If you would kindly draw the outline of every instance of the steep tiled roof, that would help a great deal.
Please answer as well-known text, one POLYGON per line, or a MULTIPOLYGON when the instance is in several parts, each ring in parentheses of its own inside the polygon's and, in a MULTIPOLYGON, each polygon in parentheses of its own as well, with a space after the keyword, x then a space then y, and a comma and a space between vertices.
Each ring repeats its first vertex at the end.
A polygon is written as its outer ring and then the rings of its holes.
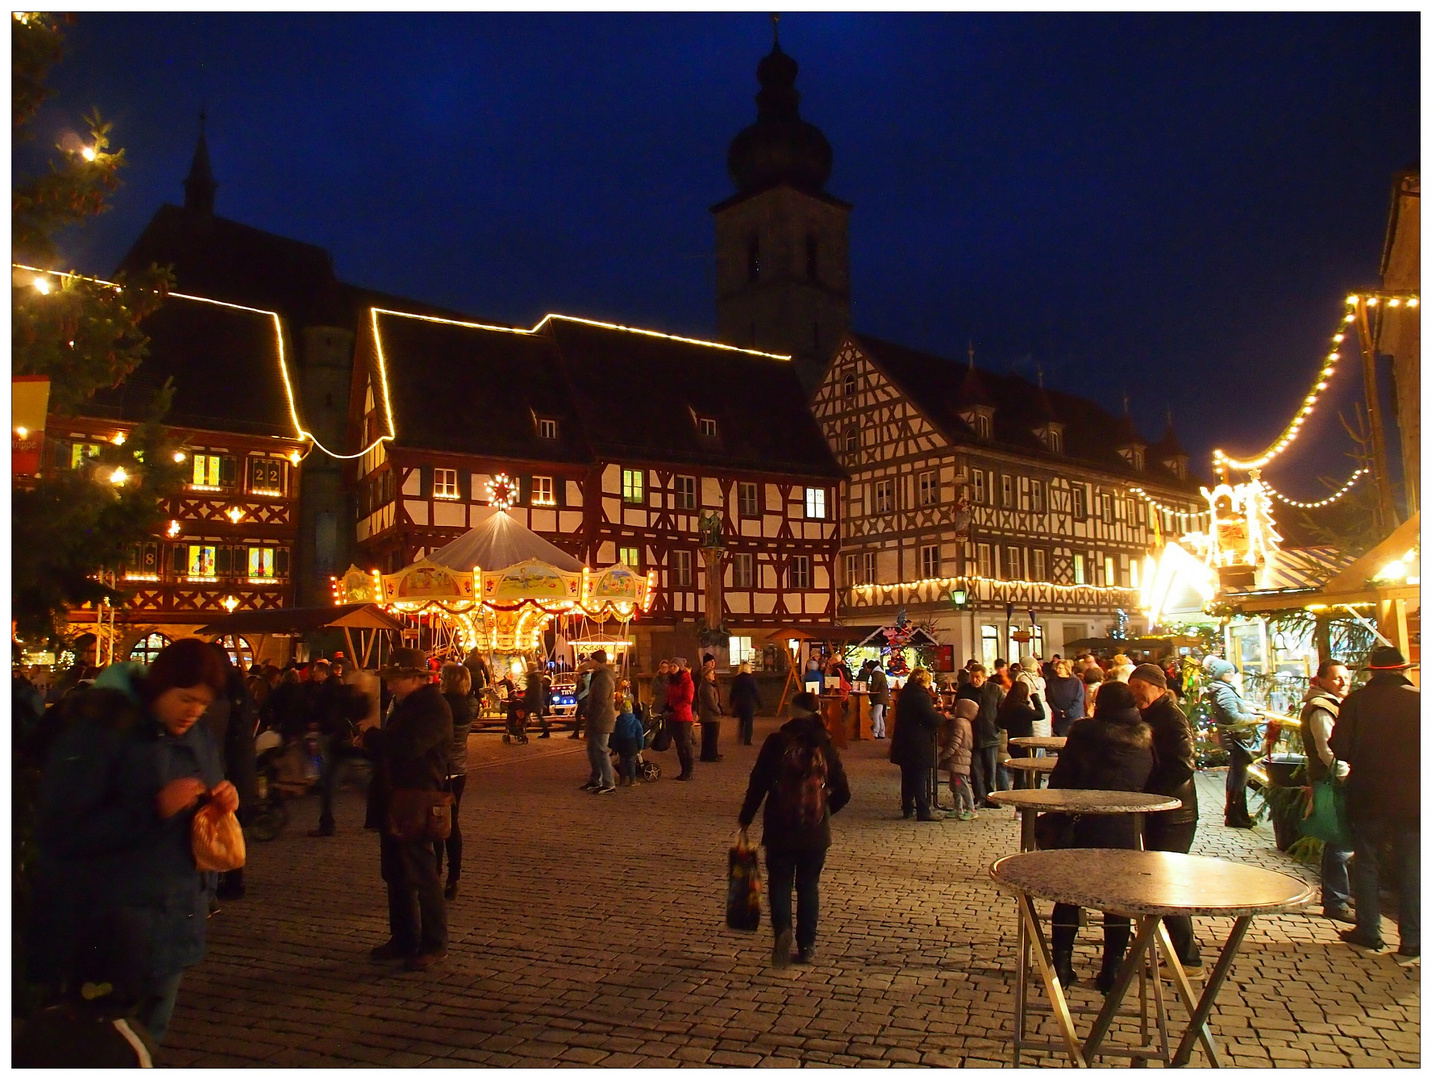
MULTIPOLYGON (((1134 480, 1151 481, 1196 492, 1197 480, 1180 480, 1158 460, 1148 460, 1146 470, 1135 470, 1117 451, 1123 433, 1121 419, 1088 398, 1045 387, 1043 403, 1036 385, 1018 375, 978 371, 979 383, 994 408, 993 440, 987 445, 1050 462, 1074 461, 1134 480), (1033 433, 1045 420, 1040 414, 1046 405, 1064 426, 1063 453, 1050 452, 1033 433)), ((935 424, 952 443, 977 444, 974 433, 958 416, 960 405, 955 389, 967 375, 964 365, 863 334, 850 334, 851 339, 931 423, 935 424)))

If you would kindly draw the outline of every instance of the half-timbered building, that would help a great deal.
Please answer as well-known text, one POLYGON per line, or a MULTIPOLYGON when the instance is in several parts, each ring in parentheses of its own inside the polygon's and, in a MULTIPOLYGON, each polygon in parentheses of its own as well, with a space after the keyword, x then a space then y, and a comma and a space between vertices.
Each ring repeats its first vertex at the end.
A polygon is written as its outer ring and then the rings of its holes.
POLYGON ((1139 436, 1128 416, 1117 417, 1085 398, 1050 390, 1015 375, 998 375, 960 364, 852 332, 838 348, 811 405, 834 455, 850 476, 841 488, 842 539, 839 578, 842 617, 856 623, 882 623, 904 608, 913 619, 933 623, 958 656, 992 659, 1032 653, 1048 657, 1078 638, 1106 636, 1114 627, 1136 637, 1143 561, 1163 536, 1187 531, 1201 500, 1171 426, 1157 443, 1139 436))
POLYGON ((732 636, 731 653, 761 655, 769 629, 785 623, 832 623, 835 614, 836 490, 842 476, 806 406, 795 371, 786 357, 563 316, 550 316, 530 330, 375 308, 360 334, 352 397, 353 484, 358 492, 357 547, 365 568, 397 569, 454 538, 491 514, 492 485, 509 478, 516 519, 592 566, 621 562, 655 577, 654 607, 632 626, 641 663, 652 655, 694 650, 699 625, 721 623, 732 636), (707 620, 706 562, 720 559, 722 615, 707 620), (713 546, 709 514, 721 521, 719 547, 713 546))

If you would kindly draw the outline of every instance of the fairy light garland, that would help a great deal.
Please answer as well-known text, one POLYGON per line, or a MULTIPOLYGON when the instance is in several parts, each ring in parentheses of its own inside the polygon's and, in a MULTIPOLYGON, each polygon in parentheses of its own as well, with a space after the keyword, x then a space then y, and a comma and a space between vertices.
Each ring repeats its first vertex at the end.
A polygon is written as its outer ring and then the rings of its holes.
POLYGON ((1345 339, 1347 325, 1355 323, 1357 306, 1361 301, 1365 306, 1373 307, 1384 301, 1389 308, 1406 307, 1416 309, 1420 302, 1416 295, 1380 293, 1350 294, 1345 301, 1346 311, 1331 338, 1331 349, 1312 387, 1299 408, 1277 439, 1257 457, 1248 459, 1232 458, 1219 448, 1213 451, 1213 467, 1220 472, 1230 469, 1245 471, 1262 468, 1283 453, 1297 438, 1304 422, 1312 413, 1320 395, 1327 387, 1341 358, 1341 347, 1345 339))
POLYGON ((1288 505, 1305 509, 1312 509, 1324 507, 1337 501, 1349 492, 1363 476, 1371 473, 1369 468, 1358 468, 1338 490, 1326 498, 1315 501, 1302 501, 1289 498, 1276 490, 1265 481, 1261 482, 1271 496, 1288 505))
POLYGON ((1128 490, 1137 495, 1145 502, 1157 510, 1184 521, 1202 517, 1207 515, 1208 511, 1181 511, 1164 505, 1150 496, 1140 487, 1135 486, 1128 490))

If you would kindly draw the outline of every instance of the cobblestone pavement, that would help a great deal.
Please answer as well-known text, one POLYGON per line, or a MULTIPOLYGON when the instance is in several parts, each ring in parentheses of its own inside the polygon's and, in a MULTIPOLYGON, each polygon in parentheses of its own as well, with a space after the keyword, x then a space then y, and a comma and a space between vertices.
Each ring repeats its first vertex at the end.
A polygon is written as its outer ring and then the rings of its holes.
MULTIPOLYGON (((723 922, 725 856, 755 750, 724 737, 724 761, 697 765, 695 783, 660 782, 597 798, 576 789, 586 778, 585 744, 557 738, 505 747, 496 735, 476 735, 461 816, 466 850, 460 897, 450 905, 451 949, 447 963, 422 975, 369 964, 367 951, 388 937, 376 837, 362 830, 362 798, 352 791, 340 797, 338 836, 311 840, 317 800, 297 802, 291 825, 276 842, 251 845, 247 896, 211 919, 209 956, 185 978, 164 1059, 176 1066, 595 1066, 1008 1065, 1015 949, 1014 905, 989 882, 989 863, 1018 848, 1012 811, 985 812, 975 822, 915 823, 898 815, 898 773, 885 759, 887 742, 854 743, 845 755, 854 800, 838 818, 824 876, 818 965, 772 969, 768 924, 756 936, 729 932, 723 922)), ((1256 919, 1212 1018, 1212 1028, 1230 1062, 1246 1066, 1419 1065, 1419 969, 1345 946, 1321 917, 1290 915, 1256 919)), ((1275 850, 1267 833, 1221 827, 1221 774, 1200 780, 1204 819, 1195 850, 1309 876, 1309 871, 1275 850)), ((1075 962, 1085 984, 1071 992, 1075 1004, 1096 1004, 1098 929, 1082 932, 1075 962)), ((1230 921, 1205 919, 1198 931, 1210 966, 1230 921)), ((1024 1062, 1058 1064, 1057 1057, 1034 1052, 1024 1062)), ((674 775, 674 751, 655 757, 674 775)), ((777 722, 760 718, 757 742, 777 722)))

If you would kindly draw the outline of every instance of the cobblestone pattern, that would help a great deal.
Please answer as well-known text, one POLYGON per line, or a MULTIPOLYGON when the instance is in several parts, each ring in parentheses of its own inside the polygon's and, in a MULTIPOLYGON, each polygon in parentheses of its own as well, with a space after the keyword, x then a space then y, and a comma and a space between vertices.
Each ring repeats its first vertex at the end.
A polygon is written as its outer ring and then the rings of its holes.
MULTIPOLYGON (((422 975, 369 964, 367 950, 386 939, 386 908, 374 834, 363 831, 360 795, 340 795, 338 836, 311 840, 317 800, 298 802, 288 831, 275 842, 251 846, 247 899, 226 904, 210 923, 210 955, 185 978, 163 1061, 174 1066, 949 1066, 1008 1066, 1016 934, 1012 901, 992 887, 987 866, 1018 846, 1018 827, 1011 811, 982 812, 975 822, 916 823, 898 817, 898 772, 886 761, 887 742, 853 743, 845 756, 854 799, 839 817, 823 880, 818 964, 772 969, 768 923, 754 936, 727 931, 723 922, 725 856, 755 750, 725 739, 723 762, 698 764, 694 783, 674 784, 674 751, 658 756, 669 778, 599 798, 576 790, 586 777, 585 744, 558 738, 504 747, 496 735, 476 735, 461 816, 466 850, 460 897, 450 905, 451 949, 447 963, 422 975)), ((1419 970, 1345 946, 1321 917, 1290 915, 1255 920, 1211 1021, 1229 1063, 1248 1066, 1419 1065, 1419 970)), ((1221 774, 1201 779, 1203 818, 1194 852, 1237 859, 1308 877, 1314 875, 1274 849, 1267 830, 1228 830, 1221 826, 1221 774)), ((1074 964, 1086 983, 1071 994, 1074 1004, 1097 1005, 1098 919, 1081 937, 1074 964)), ((1198 930, 1209 968, 1231 923, 1205 919, 1198 930)), ((1061 1064, 1060 1057, 1034 1052, 1025 1064, 1061 1064)), ((1120 1020, 1112 1037, 1130 1037, 1135 1020, 1120 1020)), ((776 725, 761 717, 757 740, 776 725)))

